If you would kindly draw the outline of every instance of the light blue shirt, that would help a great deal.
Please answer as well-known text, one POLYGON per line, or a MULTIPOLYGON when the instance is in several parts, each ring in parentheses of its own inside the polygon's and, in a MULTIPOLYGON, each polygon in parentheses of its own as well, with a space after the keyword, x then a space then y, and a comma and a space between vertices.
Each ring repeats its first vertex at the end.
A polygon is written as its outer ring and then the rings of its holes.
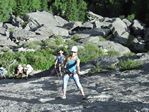
POLYGON ((75 73, 76 72, 77 62, 77 60, 73 60, 71 59, 67 61, 66 66, 66 68, 70 71, 68 72, 75 73))

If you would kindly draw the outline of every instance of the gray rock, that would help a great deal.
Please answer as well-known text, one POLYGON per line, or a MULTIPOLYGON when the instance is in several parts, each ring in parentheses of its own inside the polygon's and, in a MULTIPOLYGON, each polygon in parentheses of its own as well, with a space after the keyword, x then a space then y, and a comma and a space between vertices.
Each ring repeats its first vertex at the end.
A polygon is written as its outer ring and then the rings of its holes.
POLYGON ((35 33, 33 32, 22 29, 23 30, 19 30, 12 33, 14 34, 12 35, 16 40, 20 41, 29 40, 27 39, 31 38, 35 36, 35 33))
POLYGON ((69 22, 59 16, 55 16, 57 15, 54 16, 58 24, 58 26, 63 26, 63 25, 68 23, 69 22))
POLYGON ((114 22, 113 21, 111 29, 115 37, 114 40, 119 43, 125 45, 127 44, 128 39, 129 35, 129 31, 127 26, 126 25, 120 18, 116 18, 114 22))
POLYGON ((124 19, 122 20, 127 26, 128 27, 132 24, 128 19, 124 19))
POLYGON ((17 46, 17 44, 15 44, 15 43, 5 36, 0 36, 0 46, 9 46, 7 47, 13 46, 17 46))
POLYGON ((53 83, 54 81, 58 81, 58 78, 54 76, 43 77, 39 77, 31 78, 27 80, 21 80, 9 79, 1 80, 0 85, 1 83, 0 94, 1 98, 0 99, 1 103, 0 106, 0 110, 3 112, 7 111, 8 112, 14 112, 19 111, 23 112, 30 111, 53 111, 57 112, 64 111, 70 111, 81 112, 83 111, 88 112, 95 111, 93 112, 98 112, 99 110, 103 112, 123 112, 130 111, 134 112, 136 111, 140 112, 144 112, 149 110, 148 101, 147 95, 148 95, 149 90, 148 86, 143 86, 145 85, 140 86, 139 84, 140 80, 142 83, 145 82, 145 78, 141 75, 148 76, 148 74, 139 74, 144 72, 140 71, 132 71, 128 72, 128 71, 122 74, 128 74, 124 76, 128 76, 132 74, 138 74, 138 76, 133 78, 128 77, 122 78, 110 77, 107 75, 112 73, 104 74, 106 73, 100 73, 96 75, 88 77, 81 77, 80 75, 80 81, 81 81, 84 88, 85 93, 87 96, 88 100, 86 100, 82 101, 81 98, 80 94, 72 79, 70 80, 68 85, 67 98, 68 99, 64 100, 57 98, 58 96, 58 88, 62 86, 61 84, 57 83, 53 83), (46 100, 46 102, 42 102, 41 99, 46 100), (22 83, 17 83, 20 82, 22 83))
POLYGON ((0 27, 0 34, 2 35, 6 35, 6 29, 2 27, 0 27))
POLYGON ((86 22, 84 23, 83 23, 82 27, 91 28, 93 28, 93 24, 90 22, 86 22))

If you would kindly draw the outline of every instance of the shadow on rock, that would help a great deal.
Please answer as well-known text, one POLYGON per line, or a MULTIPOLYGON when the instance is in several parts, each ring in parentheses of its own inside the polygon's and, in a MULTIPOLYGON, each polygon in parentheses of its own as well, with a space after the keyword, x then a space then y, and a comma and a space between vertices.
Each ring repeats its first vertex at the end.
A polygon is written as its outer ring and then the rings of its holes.
POLYGON ((67 95, 67 98, 65 99, 61 99, 61 97, 55 97, 55 100, 48 101, 47 103, 54 104, 59 104, 66 105, 77 106, 81 104, 82 102, 82 97, 78 95, 67 95))
POLYGON ((143 66, 143 70, 142 74, 144 74, 148 75, 149 73, 149 63, 145 63, 143 66))
POLYGON ((21 102, 24 103, 24 102, 32 104, 36 104, 41 103, 36 99, 30 99, 20 98, 12 97, 4 96, 0 95, 0 99, 2 100, 6 100, 6 101, 10 100, 11 101, 15 101, 21 103, 21 102))
POLYGON ((39 78, 43 77, 54 76, 56 74, 54 70, 50 71, 52 70, 47 70, 37 73, 33 74, 33 75, 26 78, 27 77, 23 78, 16 78, 14 77, 3 79, 0 81, 0 84, 4 84, 13 83, 21 83, 33 80, 35 80, 35 78, 39 78))
POLYGON ((83 111, 81 112, 92 112, 90 111, 95 112, 148 112, 149 110, 149 105, 147 103, 135 102, 124 102, 126 103, 122 102, 113 101, 103 102, 98 101, 96 102, 90 103, 85 105, 83 111), (148 111, 145 111, 146 110, 148 111))

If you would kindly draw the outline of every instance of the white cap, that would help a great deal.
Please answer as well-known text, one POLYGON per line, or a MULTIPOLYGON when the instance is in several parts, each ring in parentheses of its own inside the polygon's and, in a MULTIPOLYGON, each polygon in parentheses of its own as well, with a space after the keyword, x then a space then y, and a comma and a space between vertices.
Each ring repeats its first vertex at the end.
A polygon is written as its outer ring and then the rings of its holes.
POLYGON ((73 46, 71 49, 71 51, 76 52, 78 52, 78 50, 77 46, 73 46))
POLYGON ((62 49, 61 51, 60 49, 59 53, 63 53, 62 49))

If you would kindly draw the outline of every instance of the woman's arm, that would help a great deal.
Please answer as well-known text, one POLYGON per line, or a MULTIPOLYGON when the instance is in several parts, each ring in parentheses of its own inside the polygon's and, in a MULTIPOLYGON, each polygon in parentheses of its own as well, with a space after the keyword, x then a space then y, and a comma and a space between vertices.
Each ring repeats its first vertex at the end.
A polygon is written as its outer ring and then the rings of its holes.
POLYGON ((55 63, 55 68, 56 68, 58 61, 56 58, 55 63))
POLYGON ((77 74, 80 74, 80 59, 77 59, 77 74))

